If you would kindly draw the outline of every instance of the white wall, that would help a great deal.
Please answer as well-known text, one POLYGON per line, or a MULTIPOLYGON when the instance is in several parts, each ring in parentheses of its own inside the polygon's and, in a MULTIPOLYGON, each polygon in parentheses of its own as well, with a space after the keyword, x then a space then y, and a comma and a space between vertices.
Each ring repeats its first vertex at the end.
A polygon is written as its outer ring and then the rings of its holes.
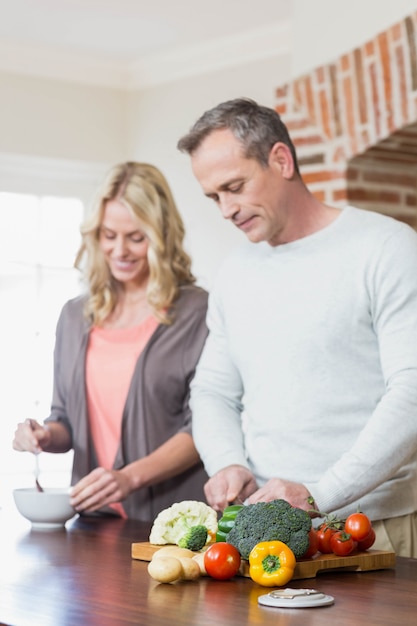
POLYGON ((148 161, 158 166, 166 176, 173 190, 176 201, 185 221, 187 232, 187 249, 193 257, 194 269, 201 285, 209 287, 221 261, 231 248, 242 242, 243 234, 223 219, 215 205, 204 197, 192 174, 188 155, 181 154, 176 147, 179 138, 186 133, 199 116, 207 109, 225 100, 238 97, 251 97, 267 106, 274 106, 274 88, 290 79, 290 56, 286 55, 231 69, 190 78, 137 92, 131 96, 129 119, 130 137, 130 152, 136 159, 148 161))
POLYGON ((299 76, 321 65, 331 62, 343 54, 362 44, 417 10, 417 0, 350 0, 343 2, 339 0, 293 0, 293 58, 292 71, 293 77, 299 76))
POLYGON ((90 162, 86 161, 49 158, 20 154, 5 153, 0 153, 0 192, 32 194, 39 196, 70 197, 80 199, 85 207, 90 205, 97 189, 109 167, 109 163, 90 162))

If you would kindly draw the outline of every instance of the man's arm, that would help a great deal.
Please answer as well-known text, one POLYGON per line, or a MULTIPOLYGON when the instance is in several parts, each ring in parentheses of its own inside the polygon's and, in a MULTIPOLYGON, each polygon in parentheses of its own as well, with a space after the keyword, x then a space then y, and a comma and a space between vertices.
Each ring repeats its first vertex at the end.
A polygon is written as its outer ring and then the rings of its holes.
POLYGON ((315 485, 304 484, 312 493, 321 510, 329 512, 343 507, 359 499, 393 477, 399 468, 405 465, 416 452, 417 448, 417 236, 409 229, 401 231, 390 237, 373 261, 373 267, 366 277, 370 298, 370 312, 372 328, 378 338, 381 366, 385 383, 385 393, 377 402, 373 413, 353 444, 315 485))
POLYGON ((211 477, 226 466, 239 465, 249 469, 245 453, 241 419, 242 405, 241 399, 243 391, 241 378, 229 355, 220 304, 217 300, 217 294, 213 291, 209 298, 209 306, 207 320, 209 333, 191 385, 190 405, 192 410, 192 429, 194 441, 208 473, 211 477))

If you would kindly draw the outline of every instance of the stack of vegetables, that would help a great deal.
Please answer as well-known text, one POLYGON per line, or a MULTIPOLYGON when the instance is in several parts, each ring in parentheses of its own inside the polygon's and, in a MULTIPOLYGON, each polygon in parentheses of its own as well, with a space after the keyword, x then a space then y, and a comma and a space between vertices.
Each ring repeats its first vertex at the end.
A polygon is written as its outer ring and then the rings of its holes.
POLYGON ((232 578, 239 572, 242 559, 249 562, 249 575, 257 583, 264 586, 282 586, 288 583, 293 577, 297 559, 314 556, 318 551, 333 551, 337 554, 348 554, 355 548, 368 549, 376 538, 370 520, 362 513, 356 513, 344 520, 325 515, 325 521, 317 530, 313 528, 310 514, 306 511, 292 506, 282 498, 271 501, 247 505, 231 505, 225 508, 218 521, 216 511, 202 502, 188 501, 177 503, 160 513, 153 524, 149 539, 155 545, 174 544, 156 553, 148 567, 149 574, 160 582, 173 582, 179 580, 195 580, 200 575, 209 575, 220 580, 232 578), (326 548, 321 536, 331 539, 333 548, 326 548), (189 559, 196 561, 190 566, 189 559), (165 561, 154 562, 164 557, 165 561), (198 573, 194 563, 198 564, 198 573))
POLYGON ((306 551, 309 545, 309 532, 312 526, 311 518, 307 512, 301 509, 293 507, 284 500, 278 499, 270 502, 261 502, 250 505, 242 505, 240 509, 236 507, 230 507, 226 508, 218 525, 217 537, 223 540, 223 532, 226 540, 237 548, 244 559, 249 559, 250 552, 258 543, 268 541, 280 541, 288 546, 292 551, 296 558, 300 558, 306 551), (234 524, 231 523, 234 515, 234 524))
POLYGON ((223 541, 236 547, 243 559, 249 560, 249 575, 256 582, 264 586, 281 586, 286 584, 293 576, 297 558, 302 557, 309 547, 309 535, 312 525, 310 516, 306 511, 293 507, 283 499, 278 499, 270 502, 262 502, 250 505, 231 505, 224 510, 218 524, 218 530, 216 536, 216 541, 223 541))

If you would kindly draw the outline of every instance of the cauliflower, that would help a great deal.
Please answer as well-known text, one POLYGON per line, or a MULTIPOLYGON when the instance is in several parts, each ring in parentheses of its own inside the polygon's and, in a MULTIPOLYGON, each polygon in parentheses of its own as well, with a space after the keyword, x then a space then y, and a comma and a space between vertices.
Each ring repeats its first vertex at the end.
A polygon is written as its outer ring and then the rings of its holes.
POLYGON ((206 527, 208 532, 207 537, 207 544, 217 532, 217 512, 212 508, 203 502, 190 500, 175 503, 170 507, 161 511, 154 521, 149 538, 150 543, 157 545, 172 544, 177 544, 187 534, 191 527, 201 525, 206 527))

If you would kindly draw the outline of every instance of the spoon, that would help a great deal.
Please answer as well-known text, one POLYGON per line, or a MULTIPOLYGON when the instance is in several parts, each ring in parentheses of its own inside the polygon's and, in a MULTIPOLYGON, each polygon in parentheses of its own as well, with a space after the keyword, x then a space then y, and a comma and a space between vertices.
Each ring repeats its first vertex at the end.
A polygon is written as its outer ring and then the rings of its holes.
MULTIPOLYGON (((45 490, 42 487, 39 482, 40 469, 39 462, 39 457, 38 453, 35 452, 35 483, 37 491, 42 492, 45 490)), ((29 422, 31 429, 34 430, 35 428, 35 421, 30 419, 29 422)))
POLYGON ((44 491, 43 487, 40 484, 38 479, 39 479, 40 470, 39 463, 39 455, 35 453, 35 483, 37 491, 42 492, 44 491))

